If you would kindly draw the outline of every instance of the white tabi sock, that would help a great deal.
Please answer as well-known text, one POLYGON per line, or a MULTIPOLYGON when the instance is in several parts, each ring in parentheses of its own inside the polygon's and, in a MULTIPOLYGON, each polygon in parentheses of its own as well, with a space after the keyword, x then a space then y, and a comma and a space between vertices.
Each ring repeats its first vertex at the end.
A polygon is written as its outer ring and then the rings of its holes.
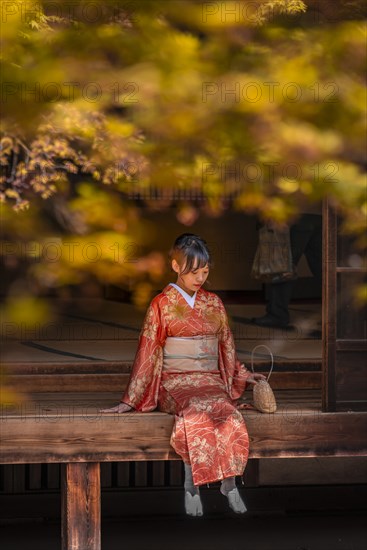
POLYGON ((221 485, 220 492, 228 498, 228 502, 230 507, 234 512, 239 514, 244 513, 248 510, 247 509, 244 503, 236 486, 235 481, 235 477, 229 477, 222 480, 221 485))
POLYGON ((185 471, 185 480, 184 484, 185 492, 185 506, 186 514, 193 516, 203 516, 203 510, 201 501, 200 496, 199 487, 194 485, 192 475, 192 471, 191 466, 184 463, 185 471))
POLYGON ((225 496, 227 496, 229 492, 235 488, 236 486, 235 479, 234 475, 233 477, 229 477, 222 480, 221 483, 220 492, 225 496))
POLYGON ((199 494, 199 487, 194 485, 193 481, 191 465, 184 463, 185 475, 184 487, 186 492, 188 492, 193 496, 199 494))

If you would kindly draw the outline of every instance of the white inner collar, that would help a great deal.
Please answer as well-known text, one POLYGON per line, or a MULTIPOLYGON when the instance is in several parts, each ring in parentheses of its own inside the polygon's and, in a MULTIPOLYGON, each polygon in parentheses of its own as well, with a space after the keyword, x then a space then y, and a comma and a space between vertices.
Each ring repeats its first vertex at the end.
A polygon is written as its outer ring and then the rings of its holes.
POLYGON ((174 283, 169 283, 176 288, 185 299, 186 301, 192 309, 194 307, 197 293, 197 291, 196 290, 192 297, 189 294, 176 284, 174 283))

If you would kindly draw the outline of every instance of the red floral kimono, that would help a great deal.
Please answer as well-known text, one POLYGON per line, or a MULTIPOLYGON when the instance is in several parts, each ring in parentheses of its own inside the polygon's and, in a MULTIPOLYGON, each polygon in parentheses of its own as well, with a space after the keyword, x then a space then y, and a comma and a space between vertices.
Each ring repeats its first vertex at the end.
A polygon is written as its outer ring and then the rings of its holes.
POLYGON ((224 478, 243 474, 248 459, 249 445, 247 429, 241 413, 236 408, 236 401, 243 393, 249 373, 241 364, 236 355, 233 338, 223 303, 217 295, 201 288, 197 291, 194 307, 190 306, 175 287, 168 285, 151 302, 145 317, 137 351, 128 385, 121 400, 140 412, 149 412, 155 409, 175 415, 175 421, 170 443, 186 464, 191 464, 194 484, 199 485, 220 480, 224 478), (215 335, 218 339, 218 370, 207 372, 200 371, 170 372, 162 370, 164 349, 166 337, 192 337, 202 335, 215 335))

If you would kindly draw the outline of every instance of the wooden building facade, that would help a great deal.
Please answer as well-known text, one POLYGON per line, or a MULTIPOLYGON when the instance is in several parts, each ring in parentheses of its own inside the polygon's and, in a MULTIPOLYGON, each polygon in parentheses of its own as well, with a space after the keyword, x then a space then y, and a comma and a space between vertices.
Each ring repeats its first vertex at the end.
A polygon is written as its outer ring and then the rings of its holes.
MULTIPOLYGON (((100 550, 101 487, 123 490, 132 487, 161 490, 182 486, 183 479, 182 464, 168 443, 173 423, 172 416, 158 412, 122 415, 96 415, 96 410, 115 401, 121 392, 120 380, 128 378, 128 369, 117 375, 118 365, 111 366, 110 380, 106 382, 108 374, 92 372, 87 368, 64 375, 66 389, 68 376, 78 382, 79 391, 52 391, 49 383, 53 370, 32 372, 26 364, 24 370, 33 389, 33 401, 25 407, 3 404, 1 419, 1 500, 12 494, 44 491, 61 493, 62 538, 63 550, 100 550), (95 389, 101 382, 105 383, 104 393, 95 389), (91 384, 85 383, 89 376, 91 384)), ((340 222, 330 205, 326 201, 323 213, 323 352, 320 376, 304 376, 304 383, 290 383, 292 376, 273 378, 279 407, 275 415, 265 415, 252 410, 245 413, 251 442, 250 460, 245 479, 248 486, 259 487, 259 460, 321 457, 353 457, 357 459, 367 456, 367 437, 366 319, 364 311, 353 303, 353 288, 365 279, 365 269, 350 241, 340 234, 340 222)))
POLYGON ((326 201, 324 205, 323 228, 323 255, 324 259, 323 286, 323 360, 322 364, 323 380, 323 411, 367 411, 367 373, 366 308, 355 305, 355 290, 357 286, 366 283, 366 267, 353 245, 352 240, 341 234, 340 229, 341 221, 337 216, 331 205, 326 201))

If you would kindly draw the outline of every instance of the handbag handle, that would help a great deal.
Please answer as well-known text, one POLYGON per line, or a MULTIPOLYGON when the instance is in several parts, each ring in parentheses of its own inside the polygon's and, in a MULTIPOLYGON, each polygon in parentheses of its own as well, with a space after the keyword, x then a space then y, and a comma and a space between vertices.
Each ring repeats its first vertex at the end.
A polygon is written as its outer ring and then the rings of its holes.
POLYGON ((254 374, 253 360, 254 352, 257 348, 261 347, 265 348, 269 351, 271 358, 271 367, 268 375, 266 380, 268 381, 272 372, 274 364, 274 360, 272 352, 268 346, 262 344, 258 344, 260 345, 255 346, 252 351, 251 354, 251 369, 254 374))

